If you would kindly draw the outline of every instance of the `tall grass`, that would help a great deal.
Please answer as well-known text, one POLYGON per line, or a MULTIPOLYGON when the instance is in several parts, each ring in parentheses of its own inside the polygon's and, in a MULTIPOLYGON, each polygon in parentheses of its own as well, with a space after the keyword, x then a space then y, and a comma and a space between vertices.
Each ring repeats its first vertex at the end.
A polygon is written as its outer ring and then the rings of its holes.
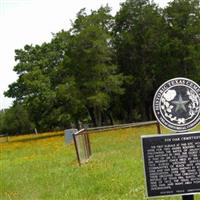
MULTIPOLYGON (((1 144, 0 161, 0 199, 3 200, 76 200, 120 200, 146 200, 145 193, 143 169, 143 162, 141 152, 140 136, 144 134, 155 134, 157 127, 151 126, 136 128, 130 128, 93 134, 90 137, 93 155, 88 163, 80 167, 78 166, 73 144, 67 146, 64 142, 64 137, 60 135, 53 137, 34 140, 30 140, 21 138, 11 138, 12 142, 1 144)), ((179 197, 171 197, 167 198, 158 198, 161 200, 177 200, 182 199, 179 197)), ((196 200, 200 200, 200 196, 196 195, 196 200)), ((200 131, 200 128, 195 129, 200 131)))

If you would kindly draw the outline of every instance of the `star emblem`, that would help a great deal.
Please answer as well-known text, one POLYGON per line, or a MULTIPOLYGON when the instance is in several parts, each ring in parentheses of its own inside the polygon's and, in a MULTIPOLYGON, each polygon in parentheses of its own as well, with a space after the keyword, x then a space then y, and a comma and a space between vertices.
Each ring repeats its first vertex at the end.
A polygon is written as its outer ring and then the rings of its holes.
POLYGON ((176 105, 175 113, 176 112, 179 110, 184 110, 186 112, 187 111, 185 105, 190 101, 183 100, 181 95, 179 95, 179 99, 176 101, 172 101, 172 103, 176 105))

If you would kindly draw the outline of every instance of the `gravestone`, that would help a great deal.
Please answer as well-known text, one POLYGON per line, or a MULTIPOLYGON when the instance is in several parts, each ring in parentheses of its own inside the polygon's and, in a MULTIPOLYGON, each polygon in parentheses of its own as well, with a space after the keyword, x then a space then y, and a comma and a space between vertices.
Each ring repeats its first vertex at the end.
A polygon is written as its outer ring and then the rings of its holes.
POLYGON ((68 144, 72 142, 73 140, 73 134, 77 132, 79 130, 75 129, 67 129, 64 131, 65 135, 65 143, 68 144))

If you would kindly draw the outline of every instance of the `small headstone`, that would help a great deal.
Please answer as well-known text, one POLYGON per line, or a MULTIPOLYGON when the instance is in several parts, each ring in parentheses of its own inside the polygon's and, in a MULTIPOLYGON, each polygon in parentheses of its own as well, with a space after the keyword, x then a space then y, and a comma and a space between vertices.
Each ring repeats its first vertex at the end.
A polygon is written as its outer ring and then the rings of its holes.
POLYGON ((75 129, 67 129, 63 132, 65 132, 65 143, 68 144, 72 142, 73 138, 73 134, 77 132, 79 130, 75 129))

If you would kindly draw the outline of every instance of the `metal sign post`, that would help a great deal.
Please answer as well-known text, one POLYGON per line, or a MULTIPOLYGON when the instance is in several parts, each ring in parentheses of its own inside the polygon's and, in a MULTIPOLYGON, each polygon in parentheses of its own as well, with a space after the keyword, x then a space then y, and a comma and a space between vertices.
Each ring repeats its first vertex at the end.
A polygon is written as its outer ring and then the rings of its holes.
POLYGON ((185 195, 187 196, 182 196, 182 199, 185 200, 194 200, 194 195, 185 195))

